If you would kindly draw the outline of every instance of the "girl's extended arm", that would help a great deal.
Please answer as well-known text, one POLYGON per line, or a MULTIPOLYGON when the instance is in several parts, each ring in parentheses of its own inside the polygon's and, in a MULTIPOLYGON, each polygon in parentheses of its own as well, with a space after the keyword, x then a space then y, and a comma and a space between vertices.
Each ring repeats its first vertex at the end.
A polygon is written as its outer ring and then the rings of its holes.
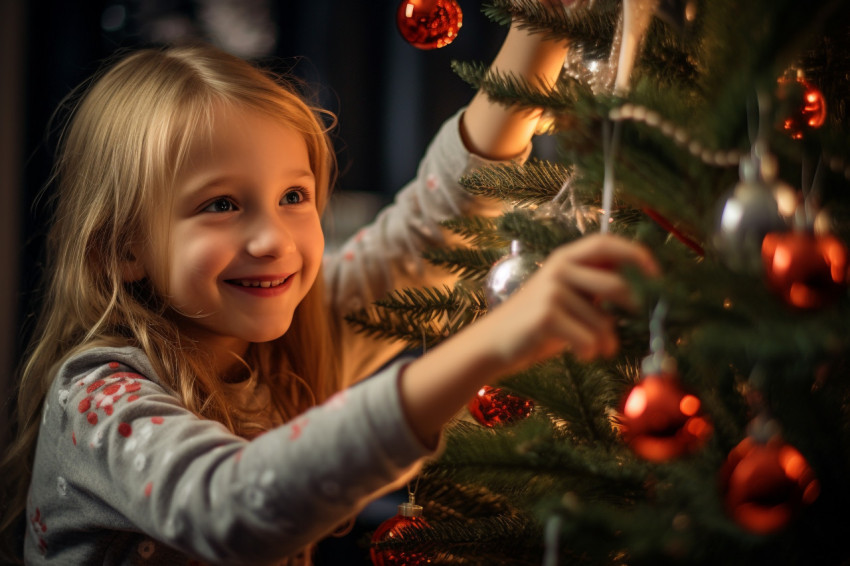
MULTIPOLYGON (((472 152, 487 159, 510 159, 522 153, 530 141, 542 113, 541 109, 527 109, 502 105, 492 101, 480 90, 474 97, 464 115, 461 127, 461 134, 466 147, 472 152)), ((567 41, 544 39, 542 34, 529 32, 514 21, 501 48, 491 66, 491 70, 525 79, 542 90, 549 90, 554 84, 562 68, 567 49, 567 41)))
POLYGON ((567 350, 584 360, 612 355, 618 348, 614 319, 599 305, 607 301, 627 308, 633 306, 629 287, 618 271, 625 265, 636 266, 649 276, 658 274, 658 267, 649 252, 639 245, 615 236, 595 234, 563 246, 551 254, 542 266, 519 291, 484 317, 409 365, 400 378, 399 384, 403 408, 413 430, 423 441, 432 443, 442 427, 475 393, 482 385, 495 383, 500 378, 567 350))

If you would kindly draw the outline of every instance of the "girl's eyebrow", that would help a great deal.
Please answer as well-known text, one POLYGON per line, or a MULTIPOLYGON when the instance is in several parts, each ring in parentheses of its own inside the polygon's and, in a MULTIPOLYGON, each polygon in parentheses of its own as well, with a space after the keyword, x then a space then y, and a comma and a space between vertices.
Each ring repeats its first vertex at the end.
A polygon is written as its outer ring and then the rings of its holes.
MULTIPOLYGON (((221 185, 226 185, 230 183, 239 181, 240 176, 231 174, 224 173, 219 175, 215 175, 204 179, 198 184, 192 183, 182 196, 186 197, 191 197, 221 185)), ((288 181, 297 180, 314 180, 315 176, 311 170, 307 169, 297 168, 299 169, 285 170, 281 173, 280 178, 288 181)))

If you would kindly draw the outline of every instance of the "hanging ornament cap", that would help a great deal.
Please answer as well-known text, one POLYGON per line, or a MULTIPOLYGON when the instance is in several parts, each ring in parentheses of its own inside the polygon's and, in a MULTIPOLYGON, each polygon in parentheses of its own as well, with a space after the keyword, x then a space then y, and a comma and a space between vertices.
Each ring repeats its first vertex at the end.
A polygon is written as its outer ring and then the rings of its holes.
POLYGON ((410 501, 399 504, 398 509, 398 515, 405 517, 422 517, 423 513, 423 507, 417 504, 413 500, 413 496, 411 496, 410 501))

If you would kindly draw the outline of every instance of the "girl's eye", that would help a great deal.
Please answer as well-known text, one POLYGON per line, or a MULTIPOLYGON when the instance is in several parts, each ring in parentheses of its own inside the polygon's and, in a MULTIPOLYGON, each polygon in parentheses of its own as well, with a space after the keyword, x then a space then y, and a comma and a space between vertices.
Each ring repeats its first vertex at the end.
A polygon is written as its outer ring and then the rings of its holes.
POLYGON ((289 205, 296 204, 303 202, 306 198, 306 196, 303 189, 295 189, 286 193, 283 198, 282 202, 289 205))
POLYGON ((213 212, 217 213, 228 212, 235 210, 236 208, 232 201, 226 198, 218 198, 212 202, 203 209, 204 212, 213 212))

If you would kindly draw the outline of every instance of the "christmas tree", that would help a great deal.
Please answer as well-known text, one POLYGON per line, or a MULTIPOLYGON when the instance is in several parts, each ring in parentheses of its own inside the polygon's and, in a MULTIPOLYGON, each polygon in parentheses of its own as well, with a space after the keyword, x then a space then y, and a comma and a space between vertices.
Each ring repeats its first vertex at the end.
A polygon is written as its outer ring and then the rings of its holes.
POLYGON ((445 226, 466 237, 467 247, 430 252, 427 259, 461 275, 455 288, 399 290, 349 319, 362 331, 384 338, 405 340, 413 350, 430 347, 480 317, 506 297, 558 245, 601 229, 639 240, 652 249, 665 272, 659 281, 628 274, 642 300, 638 312, 619 312, 622 348, 616 358, 584 365, 567 354, 486 388, 446 432, 446 451, 423 471, 416 495, 425 520, 402 525, 375 549, 385 564, 733 564, 850 564, 850 550, 841 536, 850 530, 850 433, 848 360, 847 224, 850 195, 850 133, 845 108, 850 82, 849 3, 841 1, 576 0, 552 10, 533 0, 495 0, 483 9, 494 22, 506 25, 515 17, 537 32, 570 39, 570 50, 560 82, 544 95, 511 76, 499 76, 472 62, 456 63, 457 74, 501 103, 546 108, 547 134, 557 138, 558 159, 482 169, 461 181, 470 192, 506 201, 510 210, 498 218, 458 218, 445 226))

